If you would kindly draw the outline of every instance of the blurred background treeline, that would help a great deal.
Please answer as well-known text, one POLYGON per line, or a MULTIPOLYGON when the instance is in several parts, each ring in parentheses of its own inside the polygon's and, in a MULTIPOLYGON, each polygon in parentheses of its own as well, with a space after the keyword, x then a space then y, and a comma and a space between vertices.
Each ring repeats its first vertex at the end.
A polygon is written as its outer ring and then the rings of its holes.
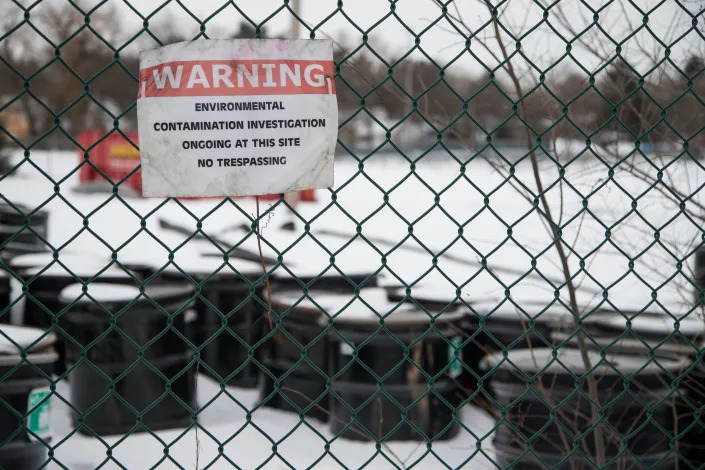
MULTIPOLYGON (((614 145, 639 138, 642 148, 679 151, 685 142, 692 155, 704 156, 705 133, 698 133, 705 122, 705 105, 698 96, 705 96, 704 59, 697 54, 669 64, 668 71, 641 75, 625 59, 616 59, 594 71, 559 66, 549 74, 524 84, 526 115, 520 115, 514 110, 512 87, 500 70, 465 70, 417 53, 398 57, 381 57, 377 51, 363 43, 349 46, 342 40, 335 42, 335 55, 341 69, 336 83, 340 113, 340 141, 346 149, 372 149, 384 144, 407 148, 424 148, 441 143, 446 146, 480 148, 490 142, 494 145, 511 145, 524 139, 524 125, 528 125, 548 148, 558 139, 589 140, 597 144, 614 145)), ((72 138, 88 128, 135 130, 136 126, 135 98, 137 89, 138 49, 194 39, 182 33, 178 24, 166 21, 149 25, 150 45, 141 36, 134 46, 116 49, 114 45, 126 43, 112 9, 104 7, 92 13, 88 25, 78 11, 56 4, 15 30, 16 19, 6 17, 0 49, 0 120, 6 140, 36 148, 73 148, 72 138)), ((266 29, 259 30, 244 21, 230 31, 209 32, 208 37, 227 38, 271 37, 266 29)))

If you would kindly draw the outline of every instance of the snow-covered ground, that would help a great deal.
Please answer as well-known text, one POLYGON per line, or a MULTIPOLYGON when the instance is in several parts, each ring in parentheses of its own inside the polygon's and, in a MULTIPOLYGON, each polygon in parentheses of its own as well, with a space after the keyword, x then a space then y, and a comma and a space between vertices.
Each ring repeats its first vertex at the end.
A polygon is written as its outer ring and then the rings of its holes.
MULTIPOLYGON (((294 234, 277 230, 287 217, 281 206, 263 222, 264 255, 282 254, 285 266, 298 275, 314 275, 335 268, 345 273, 379 272, 385 282, 414 284, 453 296, 457 285, 469 301, 502 301, 507 291, 518 305, 551 301, 563 275, 548 230, 534 208, 511 185, 536 189, 529 161, 517 164, 506 185, 504 176, 480 159, 473 160, 463 169, 445 153, 437 152, 422 159, 413 168, 401 156, 375 154, 361 166, 351 158, 338 158, 335 170, 335 201, 328 190, 318 190, 318 203, 300 204, 300 215, 311 224, 308 234, 300 222, 294 234), (483 257, 491 271, 482 268, 483 257)), ((689 311, 692 298, 688 260, 679 268, 678 264, 700 240, 701 223, 667 201, 662 194, 641 179, 619 171, 609 180, 609 168, 589 154, 567 167, 561 184, 555 166, 542 159, 542 174, 554 217, 566 225, 562 230, 582 307, 603 302, 603 288, 613 306, 629 310, 651 309, 683 314, 689 311)), ((168 265, 168 250, 175 250, 174 263, 188 266, 196 254, 217 251, 210 242, 195 240, 184 244, 185 236, 159 227, 159 218, 194 229, 199 217, 204 231, 256 252, 257 237, 239 227, 256 210, 252 199, 237 199, 237 205, 219 200, 169 201, 78 193, 77 155, 70 152, 35 152, 31 153, 31 160, 55 181, 50 180, 29 164, 23 164, 17 175, 0 181, 0 192, 9 200, 50 211, 49 240, 63 251, 91 253, 108 260, 115 250, 119 261, 168 265)), ((384 447, 378 452, 373 444, 335 440, 326 454, 325 443, 293 414, 259 408, 243 431, 225 446, 224 452, 242 468, 254 468, 268 460, 264 468, 304 468, 317 461, 320 468, 339 468, 336 458, 352 469, 374 458, 368 468, 389 468, 421 462, 415 468, 441 468, 436 454, 452 467, 483 468, 485 457, 480 453, 470 462, 465 461, 477 452, 480 437, 482 450, 490 452, 492 419, 470 405, 463 411, 463 421, 476 435, 463 431, 450 441, 434 443, 431 450, 414 443, 389 443, 395 458, 384 447), (271 457, 273 443, 263 432, 276 442, 278 456, 271 457)), ((55 399, 52 409, 57 460, 72 469, 107 468, 150 468, 160 462, 160 468, 195 468, 197 447, 201 469, 218 457, 218 444, 204 432, 183 434, 180 430, 158 432, 161 442, 146 434, 97 440, 71 433, 67 407, 55 399), (112 461, 106 459, 106 443, 112 447, 112 461), (169 459, 164 459, 164 443, 169 445, 169 459)), ((198 395, 201 405, 219 397, 203 411, 201 425, 222 442, 246 425, 245 411, 209 379, 199 378, 198 395)), ((705 171, 691 161, 668 166, 663 181, 670 181, 688 195, 705 183, 705 171)), ((246 409, 257 401, 256 391, 227 388, 246 409)), ((558 149, 564 162, 585 146, 566 145, 558 149)), ((326 439, 331 437, 324 423, 310 422, 326 439)), ((222 458, 208 468, 232 468, 222 458)), ((656 175, 658 170, 636 160, 650 175, 656 175)), ((561 288, 558 295, 567 301, 567 289, 561 288)), ((457 153, 457 159, 466 160, 470 154, 457 153)), ((689 201, 685 211, 695 209, 689 201)), ((67 397, 67 388, 58 391, 67 397)))
MULTIPOLYGON (((331 442, 327 453, 324 445, 333 438, 326 423, 309 417, 304 424, 296 414, 268 408, 258 408, 252 415, 250 425, 246 421, 246 409, 252 409, 258 401, 258 391, 227 387, 227 394, 221 391, 219 384, 201 375, 198 381, 198 400, 200 404, 209 403, 200 416, 199 424, 202 428, 197 434, 194 429, 186 433, 181 429, 156 432, 158 439, 146 433, 135 433, 126 438, 122 436, 104 437, 104 442, 74 433, 55 450, 55 458, 71 470, 85 470, 97 468, 158 469, 195 469, 198 452, 198 468, 231 469, 233 465, 219 455, 219 444, 225 442, 222 453, 242 469, 263 468, 279 469, 292 468, 308 468, 316 462, 316 469, 343 468, 336 459, 349 468, 360 468, 369 461, 367 468, 406 468, 418 461, 414 468, 435 469, 441 465, 434 452, 453 468, 493 468, 485 456, 478 453, 472 462, 463 467, 464 462, 477 453, 476 437, 462 429, 452 440, 434 442, 431 454, 424 443, 408 442, 389 442, 378 451, 374 444, 340 439, 331 442), (111 448, 112 462, 106 456, 107 448, 111 448), (164 449, 167 445, 169 451, 166 459, 164 449), (239 400, 238 405, 228 394, 239 400), (272 450, 276 444, 276 456, 272 450)), ((472 406, 463 408, 462 420, 479 437, 484 437, 481 450, 493 457, 490 434, 494 422, 487 414, 472 406)), ((56 399, 52 404, 52 431, 56 443, 73 432, 67 406, 56 399)), ((57 392, 68 397, 68 386, 57 392)))
MULTIPOLYGON (((319 190, 317 203, 301 203, 299 212, 310 224, 310 234, 300 222, 295 233, 278 231, 288 212, 282 205, 263 221, 264 255, 282 254, 284 264, 297 274, 317 274, 331 268, 330 256, 335 255, 335 266, 345 273, 377 271, 391 282, 415 283, 455 291, 456 285, 477 301, 504 297, 506 287, 517 302, 542 294, 552 300, 555 289, 543 276, 560 282, 563 276, 548 229, 538 213, 511 185, 536 189, 529 160, 519 163, 508 180, 479 158, 470 162, 461 176, 460 166, 442 151, 427 155, 410 172, 410 165, 398 155, 377 153, 360 168, 352 158, 338 158, 335 170, 335 202, 328 190, 319 190), (495 275, 480 266, 483 256, 495 275), (442 253, 434 267, 433 254, 442 253), (355 235, 359 223, 361 236, 355 235), (532 256, 537 264, 532 271, 532 256)), ((607 289, 609 301, 621 308, 646 308, 652 301, 653 292, 671 313, 688 311, 693 292, 687 281, 691 267, 685 258, 699 242, 702 222, 687 213, 701 214, 689 200, 681 212, 657 190, 667 188, 663 182, 652 186, 619 170, 608 180, 609 168, 589 153, 566 168, 564 180, 559 185, 555 164, 542 160, 542 175, 555 218, 561 221, 566 252, 573 252, 569 264, 577 282, 582 306, 602 302, 603 289, 607 289), (679 271, 677 260, 685 261, 679 271), (581 271, 579 255, 585 263, 581 271)), ((159 228, 160 218, 195 230, 198 216, 206 233, 237 243, 239 247, 257 252, 256 236, 239 228, 256 210, 252 199, 240 199, 234 204, 220 200, 191 200, 180 202, 72 192, 78 183, 76 154, 69 152, 32 152, 31 160, 55 180, 51 181, 25 162, 17 176, 0 181, 0 191, 10 200, 50 210, 49 240, 62 250, 88 252, 108 258, 117 250, 118 261, 168 264, 168 249, 175 250, 175 263, 186 263, 193 254, 217 249, 204 240, 184 244, 185 236, 159 228)), ((666 169, 662 181, 689 196, 705 182, 705 171, 697 164, 680 159, 676 164, 655 161, 666 169)), ((564 161, 585 148, 567 145, 561 154, 564 161)), ((653 177, 659 169, 637 161, 653 177)), ((456 154, 463 161, 470 155, 456 154)), ((701 201, 696 192, 691 201, 701 201)), ((262 213, 270 206, 262 202, 262 213)))

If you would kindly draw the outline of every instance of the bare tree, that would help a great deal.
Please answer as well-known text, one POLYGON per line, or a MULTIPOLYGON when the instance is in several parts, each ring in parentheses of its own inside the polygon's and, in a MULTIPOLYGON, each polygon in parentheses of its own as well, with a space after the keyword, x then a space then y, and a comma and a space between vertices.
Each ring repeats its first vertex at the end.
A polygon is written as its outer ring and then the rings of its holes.
MULTIPOLYGON (((561 3, 544 7, 552 20, 561 27, 561 31, 595 61, 595 71, 576 75, 563 81, 556 94, 546 86, 545 71, 520 48, 521 37, 530 28, 524 24, 514 28, 514 18, 509 16, 510 2, 494 3, 489 0, 479 0, 485 12, 475 28, 464 17, 456 3, 448 5, 438 2, 455 31, 464 39, 482 47, 489 58, 485 65, 493 69, 492 80, 501 75, 508 77, 512 109, 509 115, 518 122, 523 135, 525 152, 532 168, 534 189, 521 182, 513 185, 508 166, 496 161, 489 162, 521 196, 534 204, 536 214, 541 218, 564 278, 561 288, 566 287, 569 307, 575 318, 574 329, 582 359, 590 406, 593 446, 587 453, 600 468, 607 462, 606 446, 617 438, 600 415, 600 396, 584 333, 579 325, 584 312, 577 295, 583 281, 593 279, 575 247, 580 237, 582 223, 570 227, 564 221, 564 187, 566 162, 561 161, 560 152, 553 154, 542 167, 538 159, 547 152, 547 140, 560 136, 576 136, 585 143, 583 153, 594 156, 597 163, 588 174, 598 191, 616 181, 615 172, 644 183, 646 194, 626 195, 636 201, 625 217, 606 217, 616 221, 608 239, 597 251, 615 248, 618 253, 644 252, 636 249, 639 226, 621 222, 630 216, 641 217, 635 208, 647 211, 647 196, 656 195, 675 213, 702 220, 704 212, 697 196, 700 186, 690 178, 682 179, 683 166, 670 165, 675 158, 693 159, 689 151, 677 153, 669 158, 657 152, 652 158, 643 158, 648 143, 653 149, 687 129, 687 121, 676 105, 681 98, 692 92, 698 67, 697 61, 691 61, 690 72, 667 73, 659 68, 665 63, 663 49, 669 38, 660 38, 652 44, 638 44, 632 54, 620 56, 619 47, 601 40, 602 28, 582 28, 573 14, 564 10, 561 3), (609 132, 616 145, 603 148, 590 144, 609 132), (608 178, 596 177, 596 172, 609 169, 608 178), (632 142, 632 150, 623 155, 628 145, 620 145, 624 140, 632 142), (679 92, 674 85, 685 81, 685 90, 679 92), (565 235, 572 231, 576 238, 571 242, 565 235), (549 191, 559 192, 549 200, 549 191)), ((652 228, 657 232, 653 256, 647 258, 636 256, 640 268, 658 277, 665 263, 673 265, 677 274, 693 249, 693 240, 674 234, 661 234, 662 226, 652 228)), ((639 24, 613 22, 607 32, 619 37, 615 27, 638 32, 639 24)), ((661 275, 663 282, 683 282, 683 288, 692 291, 692 281, 661 275)), ((614 2, 618 8, 627 9, 626 2, 614 2)), ((663 33, 676 39, 676 31, 663 33)), ((543 59, 552 67, 551 55, 543 59)), ((682 301, 692 303, 689 294, 682 301)), ((565 451, 572 452, 570 445, 565 451)))

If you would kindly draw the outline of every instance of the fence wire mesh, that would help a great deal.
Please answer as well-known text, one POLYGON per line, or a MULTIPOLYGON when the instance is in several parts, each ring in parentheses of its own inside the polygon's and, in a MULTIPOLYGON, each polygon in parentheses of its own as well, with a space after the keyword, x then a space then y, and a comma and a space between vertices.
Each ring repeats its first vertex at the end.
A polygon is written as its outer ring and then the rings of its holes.
POLYGON ((702 1, 567 0, 318 2, 0 0, 0 198, 0 265, 5 273, 0 308, 0 468, 346 468, 693 469, 705 467, 704 372, 702 361, 705 213, 700 191, 705 183, 705 46, 702 1), (293 198, 141 199, 136 118, 138 51, 180 41, 231 38, 291 37, 332 39, 335 46, 336 86, 340 113, 334 187, 293 198))

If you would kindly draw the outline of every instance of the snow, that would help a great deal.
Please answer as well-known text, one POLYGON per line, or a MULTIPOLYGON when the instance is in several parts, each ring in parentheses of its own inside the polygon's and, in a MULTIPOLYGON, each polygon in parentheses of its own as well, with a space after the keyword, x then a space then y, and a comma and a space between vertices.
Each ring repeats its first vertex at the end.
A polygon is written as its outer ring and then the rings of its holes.
POLYGON ((68 286, 61 291, 59 298, 62 303, 67 304, 72 302, 83 303, 92 303, 94 299, 100 302, 119 302, 128 303, 141 295, 140 290, 135 286, 96 282, 90 282, 87 286, 87 295, 83 295, 83 290, 84 286, 80 284, 75 284, 68 286))
POLYGON ((538 301, 533 302, 517 300, 515 299, 516 305, 507 301, 502 302, 494 300, 470 305, 478 317, 485 317, 488 319, 511 322, 518 320, 526 322, 533 318, 537 324, 551 325, 555 326, 566 323, 573 317, 568 305, 566 305, 548 300, 544 302, 538 301))
MULTIPOLYGON (((452 302, 463 303, 461 302, 473 303, 468 294, 461 293, 460 299, 456 294, 455 289, 447 287, 441 288, 434 286, 418 285, 413 288, 413 294, 411 298, 420 304, 429 303, 444 304, 448 304, 452 302)), ((389 293, 390 297, 397 299, 402 299, 406 298, 406 288, 395 288, 389 293)))
MULTIPOLYGON (((664 343, 662 338, 658 340, 641 337, 637 338, 627 336, 616 340, 613 333, 608 334, 591 331, 589 339, 585 339, 589 345, 609 350, 609 352, 614 353, 636 354, 646 356, 650 353, 649 348, 653 351, 660 363, 662 357, 693 357, 697 351, 696 348, 684 342, 679 342, 677 337, 671 338, 673 339, 664 343)), ((569 340, 568 338, 571 333, 565 332, 553 332, 551 338, 555 344, 561 344, 566 341, 571 347, 576 347, 578 342, 577 337, 573 334, 569 340)))
MULTIPOLYGON (((631 322, 631 330, 638 334, 652 337, 657 336, 663 339, 670 333, 675 330, 675 320, 666 315, 645 315, 641 314, 632 318, 628 317, 631 322)), ((697 338, 702 336, 705 331, 702 319, 690 316, 683 319, 678 322, 679 333, 686 337, 696 340, 697 338)), ((622 331, 626 330, 627 326, 627 318, 619 314, 615 314, 601 320, 600 325, 605 328, 611 328, 622 331)))
MULTIPOLYGON (((308 233, 300 222, 295 233, 278 230, 278 226, 288 217, 286 208, 280 206, 264 218, 262 248, 265 256, 282 256, 283 264, 273 271, 286 277, 288 268, 298 275, 381 272, 387 282, 436 287, 454 292, 457 285, 471 300, 502 299, 507 288, 515 298, 552 299, 563 275, 549 233, 531 205, 516 193, 497 172, 478 159, 468 164, 466 174, 470 179, 459 178, 459 165, 440 153, 421 160, 411 174, 409 164, 390 154, 365 163, 362 171, 351 158, 336 161, 336 201, 332 205, 327 191, 319 191, 319 203, 299 205, 302 218, 311 221, 308 233), (438 195, 441 208, 434 206, 434 190, 438 195), (435 265, 432 257, 445 249, 435 265), (493 270, 482 269, 482 258, 493 270), (532 256, 537 266, 531 270, 532 256)), ((575 252, 570 261, 582 306, 604 304, 602 288, 608 288, 608 300, 614 307, 643 309, 654 305, 651 294, 672 313, 686 312, 692 301, 692 289, 687 280, 687 264, 679 271, 673 257, 683 259, 697 242, 699 227, 646 183, 617 173, 609 183, 605 179, 608 169, 592 158, 568 165, 565 177, 573 187, 563 184, 563 237, 575 252), (582 212, 582 198, 599 184, 603 186, 588 198, 589 212, 582 212), (640 215, 634 214, 632 193, 640 198, 636 201, 640 215), (652 227, 659 227, 659 242, 655 242, 652 227), (580 271, 578 255, 583 258, 585 269, 580 271)), ((54 184, 28 165, 21 166, 20 176, 3 180, 3 192, 9 199, 35 207, 49 199, 49 239, 63 251, 88 251, 109 260, 115 250, 118 261, 168 265, 169 250, 174 251, 174 264, 189 263, 192 256, 219 250, 209 241, 194 239, 187 241, 184 235, 159 228, 158 219, 166 219, 194 231, 200 217, 204 233, 216 235, 254 254, 258 252, 256 235, 232 227, 251 223, 244 214, 255 215, 252 199, 237 199, 238 207, 227 201, 206 199, 164 203, 161 199, 119 198, 111 194, 78 194, 71 190, 77 183, 75 173, 60 184, 61 194, 77 209, 78 213, 55 195, 54 184), (34 190, 24 191, 30 180, 34 190)), ((58 179, 68 176, 78 162, 74 153, 32 152, 33 161, 58 179)), ((669 175, 686 192, 705 182, 705 174, 696 164, 672 166, 669 175)), ((515 179, 533 188, 528 161, 516 165, 515 179)), ((560 216, 559 187, 555 185, 547 194, 556 214, 560 216)), ((546 160, 542 163, 545 182, 556 182, 555 173, 546 160)), ((265 213, 271 203, 262 203, 261 212, 265 213)), ((559 288, 561 296, 567 298, 567 288, 559 288)))
MULTIPOLYGON (((261 202, 263 255, 282 259, 281 264, 266 268, 272 276, 349 274, 380 274, 385 285, 410 285, 412 297, 416 288, 454 295, 458 287, 464 300, 474 303, 500 303, 508 294, 521 308, 534 309, 537 303, 550 303, 557 296, 568 305, 568 294, 552 236, 544 220, 539 217, 530 196, 528 201, 508 183, 536 192, 529 160, 515 162, 509 177, 466 151, 455 151, 455 158, 466 163, 463 173, 459 164, 444 152, 431 152, 412 166, 398 154, 381 152, 360 163, 351 158, 335 159, 335 201, 328 190, 319 191, 319 202, 299 205, 298 211, 308 226, 298 220, 294 233, 278 229, 290 216, 281 204, 270 212, 271 202, 261 202)), ((494 420, 472 405, 462 408, 462 421, 469 428, 450 441, 434 442, 430 453, 424 444, 392 442, 377 450, 373 444, 332 438, 324 422, 302 421, 294 414, 258 407, 258 391, 221 386, 199 375, 198 392, 202 430, 175 430, 99 439, 76 434, 69 418, 68 387, 61 382, 51 403, 56 459, 71 469, 106 468, 194 468, 197 457, 199 468, 232 468, 226 456, 243 468, 304 468, 317 462, 317 468, 340 468, 337 459, 349 467, 390 468, 419 462, 414 468, 439 468, 439 454, 448 465, 474 469, 493 468, 484 453, 492 457, 491 435, 494 420)), ((700 239, 702 225, 659 192, 660 186, 618 170, 610 177, 610 167, 598 159, 603 151, 597 147, 566 167, 562 179, 554 163, 542 159, 539 169, 553 214, 561 224, 562 237, 581 308, 595 308, 666 311, 680 319, 692 314, 693 289, 688 256, 700 239)), ((171 263, 191 270, 223 264, 217 256, 205 262, 204 255, 221 252, 217 244, 161 228, 160 219, 211 235, 257 255, 258 236, 237 227, 250 224, 257 210, 253 199, 208 199, 176 201, 76 192, 78 158, 75 153, 31 151, 30 159, 50 175, 49 179, 25 162, 17 175, 1 181, 1 193, 13 202, 49 211, 48 237, 64 262, 70 253, 90 253, 94 273, 116 261, 120 263, 165 267, 171 263)), ((697 191, 705 182, 705 172, 697 163, 681 160, 674 164, 666 157, 653 157, 654 167, 636 155, 628 160, 654 179, 663 170, 661 181, 677 186, 682 193, 693 197, 686 202, 686 211, 701 201, 697 191)), ((575 141, 556 143, 564 163, 583 149, 575 141)), ((256 262, 245 269, 256 271, 256 262)))
MULTIPOLYGON (((533 348, 535 349, 511 350, 506 356, 501 352, 490 354, 484 360, 483 367, 488 369, 496 367, 509 370, 516 374, 520 381, 519 369, 526 374, 531 375, 544 370, 558 374, 571 374, 571 376, 584 374, 585 366, 580 351, 576 349, 561 348, 555 357, 553 348, 533 348)), ((603 361, 599 351, 588 351, 588 356, 591 364, 597 367, 597 375, 618 375, 627 376, 637 373, 642 374, 649 373, 660 374, 665 370, 671 372, 684 371, 689 365, 687 358, 667 357, 659 357, 657 363, 647 355, 621 354, 608 353, 603 361)))
POLYGON ((227 265, 221 252, 207 251, 203 253, 193 253, 192 256, 181 258, 177 264, 171 263, 163 267, 157 263, 152 268, 157 269, 166 274, 179 275, 184 272, 192 276, 203 277, 212 275, 217 272, 216 277, 238 277, 238 274, 249 279, 255 279, 263 274, 262 266, 257 263, 229 257, 227 265))
MULTIPOLYGON (((360 290, 357 296, 353 292, 343 293, 334 293, 323 291, 311 291, 305 296, 299 291, 292 291, 273 294, 273 301, 280 305, 293 306, 298 309, 306 309, 310 311, 319 312, 323 316, 321 320, 324 324, 328 322, 327 317, 333 317, 335 324, 343 324, 379 326, 382 317, 386 325, 392 328, 396 325, 425 325, 431 321, 431 316, 427 313, 420 310, 413 304, 403 303, 388 300, 386 290, 382 288, 365 288, 360 290)), ((457 321, 465 315, 458 310, 449 310, 434 318, 438 324, 448 321, 457 321)))
MULTIPOLYGON (((234 467, 225 457, 236 463, 240 468, 251 469, 262 465, 264 469, 306 468, 318 461, 316 468, 342 468, 335 458, 350 468, 360 468, 367 460, 374 459, 369 468, 387 469, 395 467, 385 460, 385 455, 398 467, 407 466, 419 459, 418 469, 438 469, 438 460, 424 446, 414 442, 389 442, 378 451, 374 444, 333 438, 325 423, 310 418, 303 422, 297 414, 263 407, 254 410, 248 423, 247 411, 255 408, 258 402, 258 391, 229 387, 223 392, 218 384, 208 378, 200 376, 197 387, 198 401, 202 405, 199 423, 202 429, 198 431, 169 430, 156 432, 156 438, 147 433, 137 433, 124 440, 122 436, 106 436, 101 440, 72 432, 67 404, 55 399, 52 403, 52 426, 55 442, 67 438, 55 451, 55 458, 70 469, 93 469, 105 462, 104 468, 148 469, 158 464, 158 469, 195 468, 197 448, 199 468, 230 469, 234 467), (219 455, 218 446, 223 443, 223 455, 219 455), (109 446, 113 461, 105 455, 109 446), (164 446, 168 446, 168 458, 165 459, 164 446), (330 442, 328 452, 325 448, 326 440, 330 442), (276 446, 276 455, 271 451, 276 446)), ((458 467, 476 451, 475 438, 467 431, 462 429, 454 439, 433 443, 433 450, 451 466, 458 467)), ((462 411, 463 422, 471 424, 473 431, 479 436, 487 436, 495 423, 489 416, 473 407, 465 407, 462 411)), ((481 454, 465 467, 476 469, 493 468, 481 454)), ((57 392, 63 396, 68 396, 68 384, 61 383, 57 392)), ((483 451, 492 452, 489 438, 482 442, 483 451)))
MULTIPOLYGON (((54 261, 54 256, 53 252, 46 252, 42 253, 30 253, 16 256, 12 258, 9 264, 13 270, 21 270, 29 268, 44 267, 54 261)), ((95 261, 94 266, 103 267, 108 263, 108 259, 101 260, 89 254, 78 252, 69 252, 62 250, 58 256, 57 261, 69 267, 77 265, 85 266, 88 261, 95 261)))
POLYGON ((69 277, 73 278, 77 277, 87 279, 97 275, 99 279, 114 278, 130 278, 130 275, 124 270, 115 266, 105 267, 108 265, 89 261, 82 263, 73 263, 72 265, 65 267, 58 263, 51 264, 47 268, 47 265, 42 265, 29 268, 22 270, 23 277, 31 277, 35 276, 42 277, 69 277))
POLYGON ((47 334, 44 330, 30 327, 16 325, 0 324, 0 355, 9 354, 19 354, 20 350, 17 348, 27 349, 30 345, 32 350, 41 349, 54 343, 56 338, 54 333, 47 334))

